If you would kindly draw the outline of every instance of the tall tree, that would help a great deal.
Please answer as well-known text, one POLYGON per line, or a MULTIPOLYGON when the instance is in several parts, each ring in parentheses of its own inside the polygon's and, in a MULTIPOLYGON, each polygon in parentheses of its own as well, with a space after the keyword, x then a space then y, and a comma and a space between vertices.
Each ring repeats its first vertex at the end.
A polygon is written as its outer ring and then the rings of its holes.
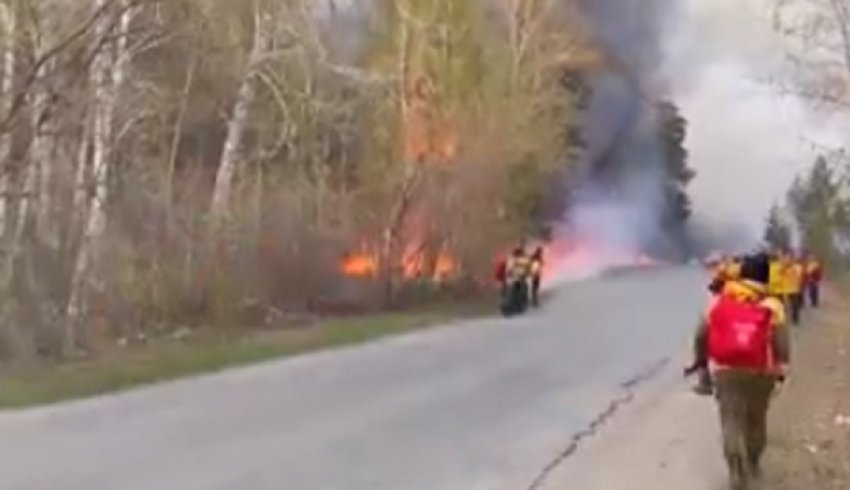
MULTIPOLYGON (((392 291, 452 271, 455 277, 489 274, 491 256, 506 243, 535 228, 542 192, 557 170, 571 161, 566 128, 576 128, 578 92, 563 73, 580 73, 592 49, 570 11, 570 2, 507 0, 496 2, 413 0, 326 3, 303 0, 235 2, 231 0, 4 0, 0 2, 0 170, 0 358, 9 351, 51 355, 96 346, 87 339, 139 338, 152 327, 190 321, 206 324, 232 322, 248 302, 305 309, 340 295, 339 276, 356 269, 370 276, 378 268, 386 272, 392 291), (360 268, 342 268, 338 257, 359 252, 360 268), (12 337, 24 349, 4 349, 12 337)), ((365 284, 362 302, 379 295, 379 280, 365 284)))
POLYGON ((661 217, 663 229, 682 253, 686 253, 690 245, 687 235, 686 226, 691 214, 691 202, 687 188, 697 173, 688 165, 688 152, 685 145, 687 136, 687 121, 681 114, 678 107, 670 101, 662 101, 657 107, 659 130, 659 140, 663 162, 663 167, 662 183, 664 191, 663 201, 664 207, 661 211, 661 217))
POLYGON ((666 101, 659 104, 658 109, 660 135, 666 182, 667 224, 674 229, 681 228, 691 215, 691 203, 687 191, 688 186, 696 175, 695 171, 688 165, 688 152, 685 145, 687 134, 687 121, 681 114, 677 106, 673 102, 666 101))
POLYGON ((802 246, 818 254, 825 260, 835 263, 839 259, 840 251, 838 245, 845 239, 850 228, 846 214, 848 203, 842 192, 840 181, 826 155, 819 155, 808 173, 795 181, 788 195, 788 201, 800 231, 802 246))
POLYGON ((765 244, 772 249, 781 250, 790 250, 792 246, 792 232, 790 227, 783 216, 782 210, 778 205, 773 205, 770 210, 765 225, 764 235, 763 239, 765 244))
POLYGON ((850 109, 850 25, 850 7, 845 0, 774 0, 774 27, 786 40, 787 56, 791 64, 791 84, 783 83, 781 88, 806 98, 817 105, 843 111, 850 109))

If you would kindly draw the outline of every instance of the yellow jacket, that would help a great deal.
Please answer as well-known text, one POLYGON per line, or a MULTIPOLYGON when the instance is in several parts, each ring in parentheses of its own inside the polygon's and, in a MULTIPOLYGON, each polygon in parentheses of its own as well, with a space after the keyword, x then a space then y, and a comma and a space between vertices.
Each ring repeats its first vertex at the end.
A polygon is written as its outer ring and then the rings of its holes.
POLYGON ((783 294, 782 287, 782 263, 778 260, 774 259, 770 261, 769 268, 769 282, 767 288, 767 293, 772 296, 780 296, 783 294))
POLYGON ((742 264, 736 261, 731 261, 733 262, 728 263, 725 269, 725 273, 726 277, 730 280, 738 280, 741 275, 742 264))
POLYGON ((540 276, 542 273, 542 261, 538 259, 534 259, 532 258, 530 262, 530 272, 532 276, 540 276))
POLYGON ((508 259, 506 266, 507 279, 511 281, 518 281, 527 279, 531 271, 532 264, 530 258, 523 256, 515 257, 517 256, 513 256, 508 259))
POLYGON ((805 277, 805 272, 803 266, 798 262, 794 261, 784 265, 782 272, 782 283, 781 287, 782 293, 788 295, 795 294, 799 294, 802 290, 805 277))

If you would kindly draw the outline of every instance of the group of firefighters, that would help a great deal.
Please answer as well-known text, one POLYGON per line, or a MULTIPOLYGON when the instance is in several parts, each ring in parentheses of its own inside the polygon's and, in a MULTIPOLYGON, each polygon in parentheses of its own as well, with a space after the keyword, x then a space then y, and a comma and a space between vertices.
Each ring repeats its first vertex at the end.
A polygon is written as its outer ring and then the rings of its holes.
MULTIPOLYGON (((709 305, 700 317, 694 340, 694 363, 685 369, 685 374, 699 376, 695 391, 701 395, 713 395, 718 403, 724 455, 728 465, 732 490, 750 490, 761 474, 760 463, 767 444, 767 414, 772 397, 789 375, 791 342, 790 325, 800 325, 802 312, 807 307, 818 308, 824 275, 822 263, 812 254, 775 250, 741 256, 723 255, 707 261, 711 271, 709 305)), ((510 316, 523 313, 529 305, 538 306, 544 252, 541 246, 529 252, 523 243, 497 265, 496 278, 501 286, 503 315, 510 316)))
MULTIPOLYGON (((820 289, 823 278, 823 268, 819 260, 811 254, 795 253, 788 251, 776 250, 766 255, 769 265, 769 276, 766 293, 782 301, 789 319, 795 326, 800 324, 801 314, 807 302, 813 307, 818 307, 820 299, 820 289)), ((739 280, 746 257, 742 256, 722 255, 709 261, 709 265, 712 269, 712 281, 709 289, 715 294, 719 293, 727 282, 739 280)))
POLYGON ((521 244, 513 250, 509 256, 498 263, 495 275, 501 289, 501 310, 506 317, 524 313, 530 305, 538 308, 544 257, 544 251, 542 246, 537 246, 530 253, 525 244, 521 244))
POLYGON ((803 309, 807 304, 814 308, 819 306, 823 267, 815 257, 807 254, 795 254, 785 251, 773 251, 738 257, 727 256, 712 261, 711 298, 698 326, 694 342, 694 364, 685 370, 686 374, 697 374, 699 378, 695 391, 702 395, 714 395, 718 403, 724 455, 728 466, 732 490, 747 490, 761 478, 760 462, 767 443, 767 414, 773 394, 785 381, 789 373, 791 342, 789 324, 799 325, 803 309))

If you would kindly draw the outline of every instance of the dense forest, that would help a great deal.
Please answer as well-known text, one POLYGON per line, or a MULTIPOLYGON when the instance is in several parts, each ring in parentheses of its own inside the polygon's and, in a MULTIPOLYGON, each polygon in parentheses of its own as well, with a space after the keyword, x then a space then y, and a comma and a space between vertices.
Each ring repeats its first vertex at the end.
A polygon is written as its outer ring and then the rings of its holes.
MULTIPOLYGON (((0 67, 0 251, 0 350, 5 358, 59 356, 96 350, 99 341, 163 333, 179 324, 240 325, 256 310, 331 312, 340 305, 385 306, 400 302, 409 290, 475 290, 488 282, 493 258, 523 237, 536 237, 570 208, 567 192, 596 180, 613 192, 627 186, 634 158, 620 158, 602 172, 585 170, 612 164, 587 156, 619 148, 594 149, 583 133, 594 104, 595 80, 611 72, 629 81, 631 68, 615 62, 599 40, 581 2, 533 0, 375 0, 359 2, 291 0, 4 0, 0 5, 1 60, 0 67)), ((663 228, 680 231, 688 216, 687 183, 692 177, 683 146, 686 123, 672 103, 641 99, 643 136, 652 142, 661 171, 652 178, 664 204, 653 207, 663 228)))

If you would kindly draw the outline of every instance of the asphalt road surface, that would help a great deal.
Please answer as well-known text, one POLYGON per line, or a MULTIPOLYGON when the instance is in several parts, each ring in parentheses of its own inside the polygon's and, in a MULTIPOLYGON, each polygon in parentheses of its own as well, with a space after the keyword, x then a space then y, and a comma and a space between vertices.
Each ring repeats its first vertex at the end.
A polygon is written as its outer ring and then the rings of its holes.
POLYGON ((325 352, 196 379, 165 384, 125 394, 52 407, 0 414, 0 490, 523 490, 544 487, 550 475, 557 473, 605 419, 627 416, 629 396, 651 384, 661 368, 679 362, 705 296, 703 275, 700 270, 683 268, 628 273, 568 286, 554 294, 543 311, 512 321, 490 319, 457 324, 352 348, 325 352))

